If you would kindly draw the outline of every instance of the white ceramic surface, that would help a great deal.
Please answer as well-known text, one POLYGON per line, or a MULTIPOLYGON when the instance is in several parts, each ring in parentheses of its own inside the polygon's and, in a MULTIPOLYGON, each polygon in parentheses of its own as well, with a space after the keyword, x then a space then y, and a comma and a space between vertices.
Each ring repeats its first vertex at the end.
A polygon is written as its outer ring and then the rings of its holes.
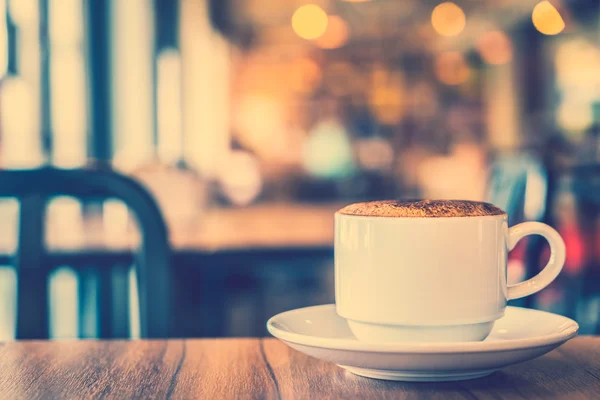
POLYGON ((313 357, 337 364, 355 374, 378 379, 418 381, 439 381, 471 379, 487 375, 504 367, 538 357, 554 349, 577 334, 578 324, 571 319, 546 312, 514 307, 507 307, 504 317, 496 321, 492 333, 482 342, 448 342, 428 343, 418 342, 396 343, 372 343, 357 340, 348 326, 347 321, 336 313, 334 304, 299 309, 282 313, 271 318, 267 324, 269 332, 293 348, 313 357))
POLYGON ((549 226, 535 222, 527 222, 508 229, 506 215, 471 217, 417 218, 368 217, 335 213, 335 293, 338 314, 350 321, 350 327, 359 339, 369 341, 440 341, 467 341, 484 339, 490 331, 494 321, 503 316, 507 300, 532 294, 548 285, 562 269, 565 257, 564 243, 557 232, 549 226), (549 263, 541 273, 528 281, 507 288, 506 276, 507 254, 522 237, 531 234, 540 234, 549 241, 552 251, 549 263))

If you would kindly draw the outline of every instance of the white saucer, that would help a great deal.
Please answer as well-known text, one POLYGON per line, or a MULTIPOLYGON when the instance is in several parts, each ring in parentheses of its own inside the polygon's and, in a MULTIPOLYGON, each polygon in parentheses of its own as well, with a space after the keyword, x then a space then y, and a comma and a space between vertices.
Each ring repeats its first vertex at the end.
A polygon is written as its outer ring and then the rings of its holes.
POLYGON ((335 363, 353 373, 362 376, 379 379, 410 381, 445 381, 471 379, 486 376, 506 366, 536 358, 552 350, 578 334, 578 324, 569 318, 541 311, 507 306, 505 316, 496 322, 492 332, 486 340, 478 342, 432 343, 372 343, 358 341, 351 332, 345 319, 337 315, 334 304, 292 310, 276 315, 267 322, 269 332, 293 348, 315 358, 335 363))

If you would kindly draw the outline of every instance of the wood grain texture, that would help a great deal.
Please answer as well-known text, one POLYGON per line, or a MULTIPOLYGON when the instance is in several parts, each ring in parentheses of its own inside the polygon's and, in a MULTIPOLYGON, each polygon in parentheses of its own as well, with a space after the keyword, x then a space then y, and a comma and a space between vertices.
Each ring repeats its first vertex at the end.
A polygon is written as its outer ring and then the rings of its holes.
POLYGON ((573 340, 548 355, 532 361, 511 367, 485 378, 470 381, 446 383, 408 383, 379 381, 355 376, 334 365, 311 358, 293 350, 275 339, 232 339, 145 341, 69 341, 8 343, 0 346, 0 399, 96 398, 261 399, 351 398, 430 399, 545 399, 551 398, 597 399, 600 393, 600 337, 581 337, 573 340))

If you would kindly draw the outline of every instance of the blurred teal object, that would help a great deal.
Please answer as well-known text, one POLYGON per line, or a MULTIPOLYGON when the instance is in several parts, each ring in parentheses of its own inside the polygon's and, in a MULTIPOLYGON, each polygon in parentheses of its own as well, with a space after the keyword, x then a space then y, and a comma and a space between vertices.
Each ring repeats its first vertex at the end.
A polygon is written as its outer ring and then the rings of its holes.
POLYGON ((317 124, 306 141, 304 149, 303 159, 305 169, 312 175, 319 178, 341 178, 351 176, 355 171, 355 166, 350 139, 342 124, 334 120, 326 120, 317 124))
POLYGON ((509 225, 513 225, 522 221, 538 221, 543 218, 545 211, 548 186, 547 173, 541 162, 529 154, 513 154, 501 155, 492 163, 487 198, 492 203, 505 210, 509 217, 509 225))

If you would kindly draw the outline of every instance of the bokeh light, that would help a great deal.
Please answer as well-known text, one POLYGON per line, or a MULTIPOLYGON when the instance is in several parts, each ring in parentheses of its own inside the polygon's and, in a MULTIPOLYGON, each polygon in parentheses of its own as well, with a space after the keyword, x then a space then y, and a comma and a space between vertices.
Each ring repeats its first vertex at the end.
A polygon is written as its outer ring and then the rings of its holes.
POLYGON ((403 94, 401 88, 397 86, 386 87, 385 85, 374 89, 369 99, 372 112, 380 123, 391 125, 398 123, 402 118, 404 114, 404 103, 403 94))
POLYGON ((431 23, 437 33, 443 36, 456 36, 462 32, 466 23, 466 18, 463 10, 459 6, 452 2, 444 2, 435 7, 431 16, 431 23))
POLYGON ((408 111, 415 119, 423 121, 429 119, 437 113, 439 109, 439 103, 438 94, 430 80, 421 80, 413 83, 408 89, 406 95, 406 106, 408 111))
POLYGON ((315 177, 326 179, 331 178, 338 178, 348 176, 352 174, 354 170, 353 152, 348 134, 342 124, 335 120, 323 120, 316 125, 310 133, 304 144, 303 153, 303 162, 305 170, 315 177))
POLYGON ((586 101, 591 102, 600 97, 600 75, 598 72, 600 69, 600 49, 594 41, 582 38, 575 38, 570 40, 562 41, 558 46, 555 57, 555 63, 558 85, 562 90, 569 91, 586 101))
POLYGON ((315 61, 308 57, 300 57, 293 62, 289 69, 289 82, 292 90, 303 93, 309 93, 320 83, 322 76, 321 70, 319 66, 315 61))
POLYGON ((323 86, 332 94, 336 96, 344 96, 356 93, 364 89, 364 80, 352 64, 345 62, 334 62, 325 69, 323 86))
POLYGON ((327 27, 323 35, 316 39, 315 42, 318 46, 324 49, 333 49, 342 47, 347 43, 349 36, 349 30, 348 25, 344 19, 338 16, 329 16, 327 27))
POLYGON ((557 85, 560 97, 557 119, 558 124, 569 133, 572 137, 585 131, 594 121, 592 109, 593 105, 600 96, 600 75, 598 71, 600 67, 600 50, 593 40, 581 38, 574 38, 561 41, 557 48, 555 56, 555 62, 557 85))
POLYGON ((259 163, 255 156, 245 151, 232 151, 226 158, 223 163, 219 173, 219 182, 224 193, 231 203, 240 206, 249 204, 259 195, 262 188, 262 178, 259 163))
POLYGON ((591 105, 582 98, 572 95, 567 95, 561 102, 558 108, 557 119, 558 124, 564 129, 570 132, 582 132, 588 128, 593 122, 593 115, 591 105))
POLYGON ((240 144, 252 151, 264 160, 268 160, 279 159, 282 152, 285 152, 287 133, 287 105, 278 98, 262 94, 249 94, 242 97, 237 105, 233 125, 236 132, 236 137, 240 144))
POLYGON ((502 31, 491 31, 485 33, 477 42, 477 48, 483 60, 487 63, 493 65, 499 65, 508 63, 512 58, 512 46, 510 38, 502 31))
POLYGON ((390 125, 398 123, 404 115, 404 82, 402 74, 398 71, 394 72, 388 70, 384 67, 380 66, 376 66, 372 72, 371 79, 372 88, 369 94, 369 105, 372 112, 375 117, 380 123, 390 125))
POLYGON ((370 170, 386 170, 392 167, 394 152, 390 141, 380 137, 373 137, 371 138, 359 140, 356 145, 356 152, 359 164, 364 168, 370 170))
POLYGON ((533 8, 532 19, 534 25, 538 31, 546 35, 555 35, 563 31, 565 27, 565 23, 557 9, 548 1, 542 1, 533 8))
POLYGON ((443 83, 449 85, 458 85, 465 82, 470 77, 470 69, 463 55, 458 52, 453 51, 449 52, 445 52, 438 55, 435 61, 435 73, 438 79, 443 83))
POLYGON ((298 8, 294 13, 292 17, 292 26, 295 33, 300 37, 307 40, 316 39, 323 35, 327 29, 328 21, 328 17, 324 10, 318 6, 313 4, 308 4, 298 8))

